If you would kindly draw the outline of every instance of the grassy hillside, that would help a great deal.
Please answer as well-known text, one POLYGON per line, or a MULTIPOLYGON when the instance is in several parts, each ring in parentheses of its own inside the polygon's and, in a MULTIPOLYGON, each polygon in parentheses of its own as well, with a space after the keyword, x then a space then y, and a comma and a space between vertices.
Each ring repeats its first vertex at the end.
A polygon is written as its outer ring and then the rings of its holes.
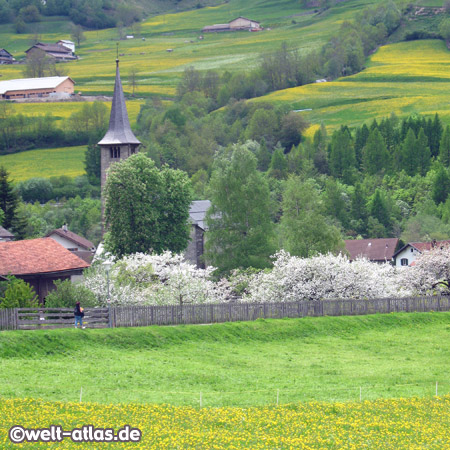
MULTIPOLYGON (((253 0, 246 2, 232 0, 221 5, 174 14, 159 15, 143 22, 140 36, 135 39, 120 41, 119 52, 121 56, 122 72, 125 76, 131 66, 139 67, 141 86, 139 92, 143 95, 153 94, 172 95, 180 75, 187 66, 192 65, 199 69, 246 70, 257 62, 260 53, 277 49, 283 41, 305 53, 321 46, 334 34, 344 20, 351 20, 359 10, 374 3, 367 0, 353 0, 341 2, 324 12, 316 15, 312 9, 302 9, 298 0, 286 0, 275 2, 264 0, 253 0), (226 22, 241 15, 260 21, 266 29, 258 34, 245 32, 206 34, 204 40, 197 40, 204 25, 226 22), (174 49, 169 54, 166 49, 174 49)), ((83 92, 111 94, 113 88, 114 64, 118 34, 116 29, 85 32, 87 39, 77 50, 81 60, 67 64, 69 73, 77 83, 77 88, 83 92)), ((2 45, 18 58, 24 57, 24 52, 30 45, 31 34, 13 35, 11 26, 0 26, 0 38, 2 45)), ((64 30, 60 21, 49 22, 47 31, 41 35, 41 41, 50 42, 69 37, 70 33, 64 30)), ((4 80, 21 76, 20 65, 0 68, 4 80)))
POLYGON ((49 149, 41 149, 0 156, 0 166, 4 166, 11 175, 11 179, 15 182, 22 181, 35 177, 40 177, 49 178, 55 176, 65 175, 73 178, 85 174, 84 163, 84 154, 86 150, 87 146, 80 146, 76 147, 69 147, 49 149))
POLYGON ((437 380, 441 394, 450 392, 450 384, 446 375, 450 369, 450 345, 447 338, 450 325, 450 313, 420 313, 348 317, 333 317, 259 321, 250 323, 231 323, 202 326, 127 328, 99 330, 66 330, 0 332, 0 397, 30 397, 62 401, 76 401, 82 388, 85 401, 112 403, 133 401, 196 406, 201 392, 205 406, 250 406, 273 403, 278 389, 281 403, 312 400, 358 400, 361 388, 363 400, 390 397, 433 396, 437 380))
MULTIPOLYGON (((166 449, 267 449, 338 449, 344 450, 367 449, 395 449, 400 450, 441 449, 450 448, 450 439, 448 431, 450 424, 450 396, 427 399, 379 400, 375 402, 349 403, 312 403, 244 409, 240 408, 207 408, 177 407, 166 405, 140 405, 134 404, 112 405, 101 405, 93 403, 65 403, 30 400, 3 400, 0 405, 0 413, 3 419, 0 425, 0 443, 3 449, 24 448, 20 445, 13 444, 7 439, 9 427, 19 424, 32 428, 40 428, 58 423, 65 431, 91 423, 96 427, 114 428, 116 433, 125 423, 142 431, 141 443, 120 444, 116 442, 99 446, 95 448, 166 449)), ((93 448, 91 443, 72 443, 69 438, 60 443, 53 444, 23 444, 28 449, 40 448, 77 449, 93 448)))
POLYGON ((275 92, 253 101, 266 101, 287 104, 293 109, 312 109, 301 113, 309 121, 316 124, 322 121, 328 126, 335 128, 342 124, 357 125, 363 122, 387 116, 392 112, 400 116, 407 116, 415 113, 430 114, 437 112, 446 123, 450 123, 450 111, 448 107, 450 100, 450 53, 443 42, 438 40, 414 41, 388 45, 379 49, 370 59, 365 70, 353 76, 326 83, 318 83, 275 92))

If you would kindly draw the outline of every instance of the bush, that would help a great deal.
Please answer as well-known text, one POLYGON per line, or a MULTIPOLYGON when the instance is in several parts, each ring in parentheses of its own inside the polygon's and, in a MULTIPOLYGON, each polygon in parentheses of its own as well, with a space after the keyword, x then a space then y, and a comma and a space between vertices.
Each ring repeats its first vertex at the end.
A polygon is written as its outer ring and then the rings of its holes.
POLYGON ((48 294, 45 300, 45 306, 48 308, 73 308, 78 301, 84 307, 93 307, 98 306, 98 302, 94 293, 81 284, 74 284, 69 280, 57 280, 54 282, 56 289, 48 294))
POLYGON ((36 294, 33 288, 27 283, 24 280, 16 278, 13 276, 8 276, 8 281, 0 282, 0 295, 4 295, 0 299, 0 308, 30 308, 39 306, 36 294))

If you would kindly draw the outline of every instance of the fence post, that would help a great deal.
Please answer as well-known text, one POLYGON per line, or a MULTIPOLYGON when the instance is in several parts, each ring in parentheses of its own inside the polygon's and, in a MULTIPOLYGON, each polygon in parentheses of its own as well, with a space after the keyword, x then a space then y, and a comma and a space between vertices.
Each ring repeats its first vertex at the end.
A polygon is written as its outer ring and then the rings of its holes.
POLYGON ((14 308, 13 315, 14 313, 14 323, 13 327, 14 330, 18 330, 19 329, 18 322, 18 308, 14 308))
POLYGON ((113 327, 112 322, 112 308, 110 307, 108 307, 108 327, 111 328, 113 327))

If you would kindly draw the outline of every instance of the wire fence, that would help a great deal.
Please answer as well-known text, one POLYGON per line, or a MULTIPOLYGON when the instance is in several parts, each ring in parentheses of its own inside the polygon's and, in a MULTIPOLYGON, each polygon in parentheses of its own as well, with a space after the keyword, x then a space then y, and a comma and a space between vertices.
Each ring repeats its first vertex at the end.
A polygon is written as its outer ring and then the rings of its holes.
POLYGON ((176 406, 188 406, 197 408, 210 407, 243 407, 278 406, 302 402, 362 402, 366 400, 372 401, 380 399, 401 398, 410 398, 414 397, 427 398, 450 395, 450 381, 431 381, 413 383, 383 384, 359 384, 355 381, 355 386, 341 386, 319 385, 293 388, 272 386, 264 389, 246 389, 230 391, 216 390, 185 390, 163 391, 145 388, 115 387, 104 387, 85 385, 78 388, 61 389, 56 386, 44 388, 40 386, 22 390, 2 390, 0 396, 6 398, 19 398, 32 396, 43 400, 54 401, 91 402, 106 404, 111 403, 139 403, 168 404, 176 406))

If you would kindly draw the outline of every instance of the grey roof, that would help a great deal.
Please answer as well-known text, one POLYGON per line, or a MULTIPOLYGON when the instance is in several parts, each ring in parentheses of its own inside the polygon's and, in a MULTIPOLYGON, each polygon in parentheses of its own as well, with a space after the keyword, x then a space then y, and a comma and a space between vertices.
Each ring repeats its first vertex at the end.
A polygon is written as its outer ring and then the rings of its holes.
POLYGON ((1 226, 0 227, 0 239, 13 239, 14 237, 14 235, 10 232, 1 226))
POLYGON ((207 210, 210 208, 211 204, 210 200, 202 200, 198 201, 192 201, 189 212, 192 223, 200 227, 201 229, 206 230, 205 218, 207 210))
POLYGON ((69 79, 75 84, 71 78, 67 76, 63 77, 56 76, 52 77, 32 78, 17 79, 2 81, 0 83, 0 94, 2 95, 7 92, 12 91, 34 89, 54 89, 62 83, 68 79, 69 79))
POLYGON ((109 128, 102 140, 97 144, 102 145, 138 144, 142 144, 135 136, 131 129, 127 112, 126 105, 119 73, 119 60, 116 60, 116 73, 115 84, 110 117, 109 128))

